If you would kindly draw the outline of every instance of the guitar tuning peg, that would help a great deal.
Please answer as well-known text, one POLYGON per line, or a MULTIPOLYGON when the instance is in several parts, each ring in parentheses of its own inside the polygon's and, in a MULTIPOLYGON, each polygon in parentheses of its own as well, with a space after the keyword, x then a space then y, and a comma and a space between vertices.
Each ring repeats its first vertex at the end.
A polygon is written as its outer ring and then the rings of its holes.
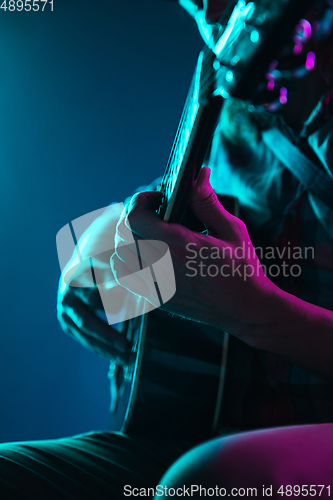
POLYGON ((225 78, 227 82, 231 82, 233 80, 234 76, 233 72, 230 70, 228 70, 225 75, 225 78))
POLYGON ((293 51, 294 55, 300 55, 303 49, 303 47, 302 43, 296 42, 298 43, 295 43, 293 51))
POLYGON ((315 65, 316 56, 314 52, 308 52, 306 59, 305 68, 308 70, 306 71, 311 71, 314 69, 315 65))
POLYGON ((258 43, 260 38, 259 32, 255 29, 254 28, 251 32, 250 37, 250 41, 253 43, 258 43))
POLYGON ((230 65, 232 66, 236 66, 239 62, 240 61, 240 57, 239 55, 235 55, 230 61, 230 65))
POLYGON ((259 26, 263 25, 266 19, 267 15, 263 13, 263 14, 260 15, 256 18, 255 23, 258 27, 259 26))
POLYGON ((288 101, 288 96, 287 98, 288 92, 287 94, 287 89, 286 87, 282 87, 280 90, 279 102, 283 105, 285 105, 288 101))
POLYGON ((293 41, 297 44, 301 44, 303 45, 307 43, 311 38, 312 31, 312 27, 309 21, 305 19, 301 19, 294 29, 295 33, 293 37, 293 41))
POLYGON ((269 91, 273 91, 275 87, 275 82, 273 80, 269 80, 267 84, 267 90, 269 91))

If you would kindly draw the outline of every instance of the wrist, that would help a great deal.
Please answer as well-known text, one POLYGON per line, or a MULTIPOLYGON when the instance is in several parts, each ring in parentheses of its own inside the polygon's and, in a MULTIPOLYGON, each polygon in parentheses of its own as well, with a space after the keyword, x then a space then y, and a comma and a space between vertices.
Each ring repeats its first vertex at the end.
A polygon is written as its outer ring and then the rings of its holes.
POLYGON ((288 307, 288 302, 286 299, 286 294, 265 276, 248 291, 248 299, 241 304, 242 311, 236 324, 231 333, 235 335, 253 348, 264 350, 270 350, 269 345, 272 341, 274 336, 284 328, 282 324, 286 316, 286 307, 288 307))

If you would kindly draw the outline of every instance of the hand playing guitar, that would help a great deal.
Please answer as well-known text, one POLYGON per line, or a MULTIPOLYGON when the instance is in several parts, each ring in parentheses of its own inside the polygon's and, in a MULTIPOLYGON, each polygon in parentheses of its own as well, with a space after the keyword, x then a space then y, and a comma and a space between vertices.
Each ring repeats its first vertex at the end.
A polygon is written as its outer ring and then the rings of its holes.
MULTIPOLYGON (((88 229, 79 241, 79 245, 82 261, 75 273, 67 279, 65 269, 60 279, 58 294, 57 309, 58 319, 64 331, 85 346, 99 355, 125 363, 128 361, 130 346, 126 339, 116 330, 97 315, 98 310, 103 311, 103 307, 97 285, 93 289, 90 284, 91 268, 89 256, 94 255, 94 274, 99 276, 99 281, 110 283, 114 280, 109 262, 113 250, 101 253, 94 251, 101 247, 101 241, 107 238, 113 240, 117 223, 121 214, 119 205, 115 204, 109 207, 88 229)), ((71 262, 69 262, 66 269, 70 267, 71 262)), ((114 281, 114 286, 118 285, 114 281)), ((124 295, 129 292, 124 291, 124 295)))
MULTIPOLYGON (((127 217, 123 216, 118 224, 116 240, 125 243, 121 229, 124 224, 129 224, 133 232, 140 238, 164 241, 169 246, 176 278, 176 293, 162 308, 173 313, 229 331, 250 346, 280 355, 328 380, 333 380, 332 367, 332 336, 333 312, 313 305, 283 291, 276 286, 265 276, 255 253, 244 223, 227 212, 220 204, 209 183, 209 168, 202 167, 191 200, 191 207, 194 212, 208 227, 210 235, 195 233, 180 225, 162 221, 156 211, 161 200, 159 193, 139 193, 132 200, 127 217), (195 248, 200 258, 196 263, 196 276, 186 265, 195 248), (236 250, 242 248, 246 250, 240 257, 236 250), (209 276, 208 269, 210 265, 215 266, 209 276), (200 268, 200 263, 205 265, 203 274, 200 268)), ((112 256, 111 264, 116 280, 118 275, 128 274, 131 267, 131 254, 125 251, 126 247, 122 245, 116 248, 116 253, 112 256)), ((140 290, 145 290, 145 284, 141 283, 140 290)))
MULTIPOLYGON (((160 193, 141 193, 132 198, 127 221, 124 214, 118 224, 116 242, 116 253, 112 256, 111 263, 115 277, 130 273, 134 268, 136 255, 126 249, 126 235, 122 228, 126 225, 140 238, 164 241, 169 246, 176 276, 176 295, 161 308, 179 315, 225 329, 241 337, 251 323, 258 323, 258 317, 265 321, 262 311, 264 300, 266 304, 275 287, 264 274, 249 237, 246 227, 242 221, 228 213, 220 204, 209 182, 210 169, 203 167, 198 178, 192 197, 191 208, 200 220, 204 222, 209 230, 209 235, 194 232, 178 224, 167 223, 161 220, 156 212, 160 201, 160 193), (245 255, 239 255, 243 246, 246 250, 245 255), (187 266, 192 258, 192 267, 187 266), (119 246, 120 241, 125 245, 119 246)), ((144 283, 136 285, 140 291, 147 289, 144 283)))

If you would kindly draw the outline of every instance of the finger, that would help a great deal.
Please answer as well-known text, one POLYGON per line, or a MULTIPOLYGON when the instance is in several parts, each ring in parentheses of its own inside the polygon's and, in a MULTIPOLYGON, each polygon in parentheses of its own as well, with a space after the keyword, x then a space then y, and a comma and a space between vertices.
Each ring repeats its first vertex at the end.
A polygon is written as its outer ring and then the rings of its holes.
POLYGON ((119 285, 125 288, 132 293, 141 296, 145 298, 150 295, 149 289, 147 285, 143 279, 130 267, 124 262, 120 259, 116 253, 111 256, 110 262, 115 278, 119 285), (131 279, 126 279, 128 277, 131 279))
POLYGON ((139 236, 131 232, 134 237, 135 243, 131 243, 131 238, 133 242, 133 238, 128 236, 129 230, 125 224, 124 219, 118 224, 117 233, 115 239, 115 251, 119 259, 125 263, 133 272, 137 272, 144 268, 152 265, 159 261, 165 254, 167 250, 164 244, 157 240, 145 240, 139 236))
POLYGON ((124 222, 127 228, 131 230, 136 235, 142 238, 154 240, 155 239, 164 240, 163 235, 164 237, 167 223, 163 222, 157 212, 158 209, 162 200, 162 193, 158 192, 141 192, 132 197, 128 210, 128 214, 124 222))
POLYGON ((111 345, 116 346, 117 350, 124 352, 131 350, 131 344, 118 332, 95 314, 91 307, 86 304, 77 297, 73 296, 67 300, 66 304, 63 304, 63 312, 68 315, 75 324, 79 330, 93 338, 97 339, 107 345, 111 345))
POLYGON ((138 272, 142 269, 152 266, 165 256, 168 246, 160 241, 155 241, 139 239, 135 245, 119 246, 116 247, 116 253, 119 259, 125 264, 134 272, 138 272))
POLYGON ((110 242, 110 249, 106 252, 97 256, 91 258, 91 265, 92 263, 91 269, 94 276, 94 280, 96 285, 107 284, 105 283, 111 284, 114 279, 109 263, 110 257, 114 250, 114 244, 112 241, 112 246, 110 242))
MULTIPOLYGON (((72 292, 74 296, 76 294, 81 300, 91 308, 96 311, 97 310, 103 310, 103 306, 98 288, 97 286, 94 288, 79 288, 75 289, 75 292, 72 292)), ((69 291, 66 293, 70 293, 69 291)), ((65 301, 66 303, 66 298, 65 301)))
POLYGON ((210 233, 221 239, 228 239, 231 228, 231 222, 233 218, 224 208, 219 201, 209 181, 211 170, 207 167, 202 167, 199 174, 191 199, 191 207, 196 216, 208 227, 210 233))
POLYGON ((117 256, 123 263, 127 265, 132 272, 138 272, 142 269, 143 265, 142 261, 139 255, 138 247, 134 244, 135 245, 116 246, 115 252, 117 256))
POLYGON ((95 353, 101 356, 109 359, 113 359, 117 361, 123 365, 128 365, 134 362, 135 354, 130 352, 123 352, 118 349, 116 345, 113 345, 100 339, 93 337, 88 333, 78 327, 71 317, 65 313, 63 313, 63 321, 65 322, 67 331, 68 334, 77 340, 85 347, 91 350, 95 353))
POLYGON ((138 205, 141 209, 145 209, 157 212, 162 202, 163 194, 159 191, 146 191, 140 192, 135 194, 131 199, 127 210, 127 214, 131 213, 132 210, 138 205))
POLYGON ((124 263, 120 260, 116 254, 114 254, 111 259, 111 263, 115 277, 119 284, 133 294, 140 296, 146 301, 145 306, 145 313, 152 309, 150 305, 151 303, 156 308, 160 307, 161 303, 156 287, 152 272, 150 267, 143 269, 138 273, 133 273, 131 269, 124 263))
POLYGON ((116 232, 114 240, 116 245, 125 244, 123 245, 134 244, 135 242, 135 238, 136 236, 132 231, 127 220, 128 214, 129 213, 124 210, 121 217, 118 222, 117 226, 116 227, 116 232))

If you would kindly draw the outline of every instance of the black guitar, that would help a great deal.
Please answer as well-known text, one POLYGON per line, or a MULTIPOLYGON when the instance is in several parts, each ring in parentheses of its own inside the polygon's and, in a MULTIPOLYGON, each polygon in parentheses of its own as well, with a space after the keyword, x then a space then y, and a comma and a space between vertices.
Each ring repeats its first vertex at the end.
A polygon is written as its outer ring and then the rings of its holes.
MULTIPOLYGON (((211 49, 205 48, 200 54, 181 120, 161 187, 163 201, 159 212, 165 221, 181 223, 196 230, 202 229, 188 209, 189 200, 196 178, 209 150, 211 140, 225 100, 231 96, 246 100, 260 112, 274 112, 286 101, 286 86, 311 69, 307 63, 306 44, 302 51, 295 51, 295 33, 299 35, 299 20, 306 15, 310 8, 317 10, 319 19, 324 18, 329 4, 324 0, 256 0, 252 2, 240 0, 235 6, 223 15, 215 30, 211 49)), ((179 436, 197 443, 217 433, 227 360, 228 334, 201 324, 173 317, 158 309, 146 315, 127 322, 124 333, 133 343, 136 361, 132 367, 123 367, 112 361, 110 366, 111 396, 110 427, 114 430, 154 435, 179 436)), ((227 197, 222 201, 226 209, 235 213, 235 200, 227 197)))

